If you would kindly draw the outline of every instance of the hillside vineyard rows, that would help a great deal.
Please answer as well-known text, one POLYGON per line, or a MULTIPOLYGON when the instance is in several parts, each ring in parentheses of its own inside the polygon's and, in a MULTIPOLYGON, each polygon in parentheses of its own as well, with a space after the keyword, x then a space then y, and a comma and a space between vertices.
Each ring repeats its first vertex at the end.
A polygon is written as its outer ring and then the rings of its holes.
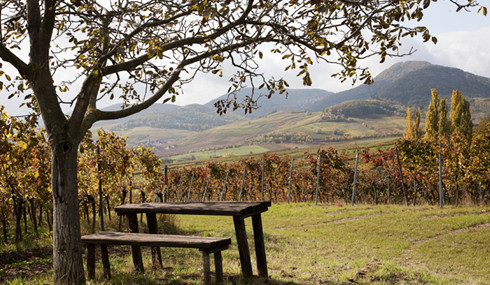
MULTIPOLYGON (((470 145, 462 136, 455 133, 440 141, 440 145, 432 141, 419 139, 400 139, 391 147, 377 150, 363 149, 338 151, 333 148, 320 149, 315 153, 306 152, 301 160, 269 153, 259 158, 245 158, 229 163, 209 161, 203 166, 168 169, 149 147, 130 148, 126 146, 126 139, 102 130, 97 131, 97 141, 89 134, 81 144, 78 160, 78 177, 80 213, 88 220, 100 211, 101 205, 105 210, 124 203, 163 201, 203 201, 270 200, 276 203, 314 201, 318 203, 349 203, 439 204, 440 181, 442 184, 442 203, 456 205, 463 203, 485 204, 490 201, 488 191, 490 184, 489 164, 490 142, 490 131, 488 123, 484 131, 474 132, 470 145), (442 181, 439 180, 439 156, 442 167, 442 181)), ((21 220, 30 218, 34 225, 46 219, 51 226, 50 216, 52 209, 50 182, 50 155, 44 131, 36 126, 37 118, 33 117, 21 121, 2 112, 0 145, 2 152, 0 174, 0 217, 3 229, 3 240, 8 241, 7 231, 12 221, 16 228, 16 240, 22 240, 21 220)))

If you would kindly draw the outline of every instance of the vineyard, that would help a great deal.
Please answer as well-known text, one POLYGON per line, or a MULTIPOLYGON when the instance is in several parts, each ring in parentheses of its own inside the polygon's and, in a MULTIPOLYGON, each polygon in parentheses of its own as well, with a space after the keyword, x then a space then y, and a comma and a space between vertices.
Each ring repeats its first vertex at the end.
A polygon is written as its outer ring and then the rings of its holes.
MULTIPOLYGON (((462 203, 485 204, 489 202, 488 190, 490 186, 489 160, 490 148, 490 131, 488 123, 483 129, 474 133, 470 144, 461 136, 455 133, 437 143, 419 139, 400 139, 391 148, 372 150, 368 148, 357 149, 356 154, 348 154, 347 150, 339 151, 331 147, 313 152, 305 152, 301 159, 266 152, 260 157, 249 157, 230 162, 207 161, 203 166, 172 168, 162 165, 160 160, 151 149, 146 147, 130 148, 126 146, 126 138, 101 130, 97 131, 96 139, 90 133, 81 144, 79 151, 78 174, 80 214, 94 225, 97 214, 103 226, 104 212, 110 216, 112 208, 120 204, 155 201, 270 200, 275 203, 315 201, 316 203, 421 204, 439 205, 439 203, 457 205, 462 203)), ((36 125, 37 118, 31 117, 21 121, 2 112, 0 127, 1 166, 0 171, 0 218, 2 222, 3 240, 7 243, 9 227, 15 228, 15 241, 22 241, 22 223, 27 230, 28 218, 36 232, 38 223, 47 223, 51 228, 50 152, 46 136, 43 130, 36 125)))

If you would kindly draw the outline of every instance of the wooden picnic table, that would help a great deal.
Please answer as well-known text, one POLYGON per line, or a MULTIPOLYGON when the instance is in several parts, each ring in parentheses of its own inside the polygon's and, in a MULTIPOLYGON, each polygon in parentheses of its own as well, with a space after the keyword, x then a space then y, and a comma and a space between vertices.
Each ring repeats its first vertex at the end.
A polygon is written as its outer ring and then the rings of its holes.
MULTIPOLYGON (((249 217, 253 218, 252 219, 258 275, 262 277, 268 277, 267 265, 262 223, 261 217, 261 213, 267 211, 271 204, 270 200, 263 202, 197 202, 175 203, 153 203, 127 204, 115 207, 116 214, 127 216, 130 232, 139 233, 138 226, 137 214, 142 213, 146 214, 147 218, 149 232, 157 234, 158 230, 156 214, 214 215, 221 216, 232 216, 233 218, 242 271, 245 278, 250 278, 252 275, 252 269, 244 219, 249 217)), ((136 268, 143 265, 137 264, 141 262, 141 254, 139 246, 132 246, 133 256, 133 261, 136 268), (137 260, 139 255, 139 261, 137 260)), ((161 256, 155 257, 155 249, 153 249, 153 259, 154 265, 157 258, 161 264, 161 256)))

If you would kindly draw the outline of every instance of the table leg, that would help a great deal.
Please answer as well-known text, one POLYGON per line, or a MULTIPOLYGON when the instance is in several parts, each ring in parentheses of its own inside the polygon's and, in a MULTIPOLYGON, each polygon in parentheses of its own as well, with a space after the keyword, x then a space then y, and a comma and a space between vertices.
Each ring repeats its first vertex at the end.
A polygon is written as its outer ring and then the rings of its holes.
POLYGON ((210 260, 209 253, 205 251, 202 251, 202 255, 204 275, 203 280, 204 278, 204 284, 207 285, 211 284, 211 280, 210 265, 210 260))
MULTIPOLYGON (((144 273, 144 269, 142 259, 141 250, 139 246, 131 246, 132 252, 132 256, 135 269, 138 272, 144 273)), ((135 214, 127 214, 127 216, 130 232, 134 233, 138 233, 139 231, 138 226, 137 215, 135 214)))
POLYGON ((259 276, 264 277, 268 277, 268 273, 266 257, 266 253, 264 244, 263 227, 262 228, 261 213, 256 215, 252 216, 253 229, 254 233, 255 248, 257 261, 257 267, 259 276))
POLYGON ((104 277, 104 278, 109 279, 111 279, 110 266, 110 264, 108 254, 108 249, 106 244, 102 244, 100 245, 101 249, 101 257, 103 265, 104 277))
POLYGON ((92 280, 95 279, 95 245, 93 244, 87 244, 87 268, 88 280, 92 280))
POLYGON ((237 245, 239 250, 240 262, 241 262, 242 272, 245 278, 248 279, 252 277, 252 268, 251 264, 249 248, 246 233, 244 218, 233 216, 237 241, 237 245))
MULTIPOLYGON (((157 267, 163 268, 161 253, 160 247, 152 247, 151 250, 152 256, 153 268, 159 268, 157 267)), ((147 218, 147 221, 148 225, 149 233, 156 234, 158 233, 158 227, 157 223, 156 214, 152 213, 148 213, 146 214, 147 218)))
POLYGON ((223 269, 222 256, 221 251, 218 251, 214 253, 215 267, 216 284, 222 284, 223 282, 223 269))

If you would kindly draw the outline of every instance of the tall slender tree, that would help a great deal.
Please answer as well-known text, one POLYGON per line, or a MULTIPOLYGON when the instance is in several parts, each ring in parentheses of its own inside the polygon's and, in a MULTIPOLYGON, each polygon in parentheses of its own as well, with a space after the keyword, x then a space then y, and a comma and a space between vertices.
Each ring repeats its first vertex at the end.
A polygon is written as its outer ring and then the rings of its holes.
POLYGON ((428 110, 426 114, 426 128, 425 139, 435 141, 439 140, 450 134, 450 124, 447 118, 447 106, 445 98, 439 98, 438 93, 436 89, 432 89, 431 92, 432 99, 429 105, 428 110))
POLYGON ((436 89, 432 89, 431 92, 431 102, 429 103, 428 110, 426 114, 426 122, 425 120, 426 128, 425 139, 432 140, 434 141, 438 139, 438 123, 440 106, 440 102, 438 94, 436 89))
POLYGON ((459 90, 454 90, 452 94, 451 103, 451 108, 449 116, 451 123, 451 128, 452 132, 460 133, 462 135, 466 138, 467 142, 471 142, 473 125, 471 119, 470 106, 469 102, 465 99, 459 90))
POLYGON ((411 140, 416 138, 416 134, 414 133, 415 129, 415 127, 412 116, 411 109, 409 108, 407 108, 407 121, 404 134, 404 138, 408 140, 411 140))
POLYGON ((422 137, 422 130, 420 126, 421 118, 421 112, 420 107, 418 107, 415 114, 415 120, 414 131, 414 135, 415 139, 421 139, 422 137))
POLYGON ((447 99, 441 97, 439 107, 440 105, 440 110, 438 116, 438 135, 439 139, 447 138, 451 133, 451 125, 449 120, 448 119, 448 110, 446 100, 447 99))

